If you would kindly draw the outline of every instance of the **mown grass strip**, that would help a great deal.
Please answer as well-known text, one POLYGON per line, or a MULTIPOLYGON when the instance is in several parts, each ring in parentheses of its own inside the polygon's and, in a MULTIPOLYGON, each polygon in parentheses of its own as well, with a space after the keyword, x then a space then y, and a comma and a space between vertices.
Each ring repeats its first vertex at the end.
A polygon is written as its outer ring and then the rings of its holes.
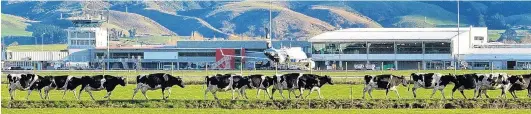
POLYGON ((414 99, 403 99, 397 100, 375 99, 370 100, 356 99, 348 99, 298 100, 230 100, 224 99, 219 101, 213 100, 137 100, 133 101, 129 100, 111 100, 89 101, 7 101, 1 105, 4 108, 189 108, 187 109, 194 108, 198 109, 211 108, 234 109, 407 109, 411 108, 420 109, 474 109, 478 108, 485 109, 527 109, 531 108, 531 100, 494 99, 462 100, 464 99, 448 100, 414 99))

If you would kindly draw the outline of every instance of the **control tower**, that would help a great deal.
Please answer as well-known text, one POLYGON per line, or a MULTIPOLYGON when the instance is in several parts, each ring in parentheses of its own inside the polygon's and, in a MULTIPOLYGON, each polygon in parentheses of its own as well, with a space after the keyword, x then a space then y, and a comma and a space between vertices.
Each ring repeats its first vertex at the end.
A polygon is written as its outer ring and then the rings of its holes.
POLYGON ((71 62, 86 62, 90 60, 94 59, 95 55, 92 55, 91 51, 97 47, 104 47, 108 46, 108 34, 106 30, 101 27, 102 23, 106 21, 104 19, 101 15, 95 18, 88 15, 85 16, 71 17, 67 19, 71 21, 74 26, 67 29, 68 50, 70 55, 67 59, 71 62))

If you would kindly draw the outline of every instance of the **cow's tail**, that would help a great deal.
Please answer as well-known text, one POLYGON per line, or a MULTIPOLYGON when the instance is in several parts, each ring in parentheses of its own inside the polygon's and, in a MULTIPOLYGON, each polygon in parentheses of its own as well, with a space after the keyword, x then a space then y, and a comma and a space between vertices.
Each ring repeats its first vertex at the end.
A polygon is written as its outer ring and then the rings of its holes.
MULTIPOLYGON (((411 81, 407 81, 408 85, 408 91, 410 91, 410 86, 409 82, 411 81)), ((408 80, 412 80, 412 78, 413 80, 412 75, 410 75, 410 79, 408 80)))
POLYGON ((209 85, 210 79, 209 81, 209 76, 206 76, 205 79, 205 84, 207 88, 209 85))
POLYGON ((138 75, 136 78, 136 84, 139 84, 140 79, 141 75, 138 75))

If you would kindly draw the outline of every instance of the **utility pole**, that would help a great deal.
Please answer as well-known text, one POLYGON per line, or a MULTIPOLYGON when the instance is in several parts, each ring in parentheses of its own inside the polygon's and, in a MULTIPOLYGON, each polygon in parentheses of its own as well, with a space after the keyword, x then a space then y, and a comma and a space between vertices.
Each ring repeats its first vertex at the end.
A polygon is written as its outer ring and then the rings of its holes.
POLYGON ((41 53, 43 50, 43 35, 47 34, 46 33, 42 33, 41 36, 41 53))
POLYGON ((459 64, 459 58, 460 48, 459 50, 460 42, 460 26, 459 28, 460 22, 460 4, 459 0, 457 0, 457 41, 458 39, 457 44, 457 55, 455 57, 456 65, 454 67, 454 74, 457 74, 457 67, 461 66, 459 64))

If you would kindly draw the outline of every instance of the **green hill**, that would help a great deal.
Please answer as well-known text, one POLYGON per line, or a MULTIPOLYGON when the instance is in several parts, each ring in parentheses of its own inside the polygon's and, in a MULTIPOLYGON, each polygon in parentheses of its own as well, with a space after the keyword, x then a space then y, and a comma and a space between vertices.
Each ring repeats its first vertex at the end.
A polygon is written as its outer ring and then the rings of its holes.
POLYGON ((28 20, 21 17, 16 16, 7 14, 1 14, 1 22, 2 20, 1 31, 2 37, 5 36, 31 36, 32 34, 32 33, 25 30, 28 25, 28 20))

